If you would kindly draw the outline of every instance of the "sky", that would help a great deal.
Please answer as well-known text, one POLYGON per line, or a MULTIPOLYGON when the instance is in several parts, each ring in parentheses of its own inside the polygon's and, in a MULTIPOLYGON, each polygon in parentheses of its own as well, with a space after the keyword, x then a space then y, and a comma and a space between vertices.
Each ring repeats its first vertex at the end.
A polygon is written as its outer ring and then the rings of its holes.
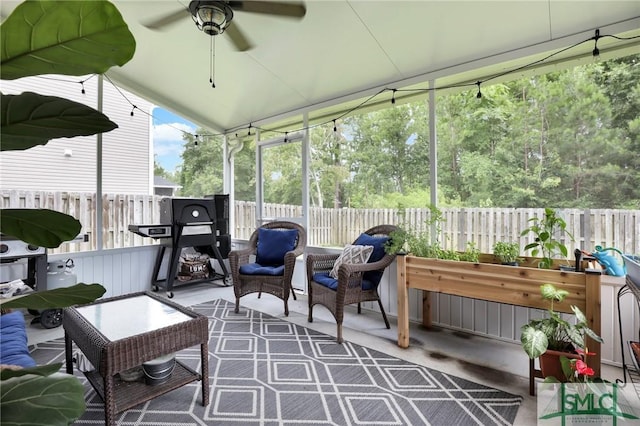
POLYGON ((155 159, 164 169, 170 172, 174 172, 176 168, 181 162, 181 155, 184 149, 183 134, 181 130, 194 134, 197 128, 196 125, 170 112, 159 107, 153 108, 153 142, 155 159))

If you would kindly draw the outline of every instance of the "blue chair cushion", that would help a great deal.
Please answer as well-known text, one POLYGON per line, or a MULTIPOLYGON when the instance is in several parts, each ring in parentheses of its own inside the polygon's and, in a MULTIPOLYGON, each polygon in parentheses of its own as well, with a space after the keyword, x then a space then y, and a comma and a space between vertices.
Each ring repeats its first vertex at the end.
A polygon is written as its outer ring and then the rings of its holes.
POLYGON ((284 265, 284 257, 286 253, 295 249, 298 233, 297 229, 288 229, 284 230, 274 229, 258 228, 258 237, 256 259, 256 263, 265 266, 275 266, 284 265))
MULTIPOLYGON (((326 287, 333 290, 337 290, 338 280, 333 278, 326 271, 321 273, 317 273, 312 276, 313 281, 326 287)), ((362 287, 363 290, 369 290, 375 288, 377 285, 368 280, 367 281, 363 276, 362 287)))
POLYGON ((19 311, 15 311, 0 316, 0 364, 16 365, 26 368, 36 366, 36 363, 30 355, 28 348, 25 321, 23 314, 19 311))
POLYGON ((363 232, 356 240, 353 245, 369 245, 374 247, 373 251, 368 261, 368 263, 376 262, 382 259, 385 255, 384 246, 389 239, 389 237, 374 237, 369 235, 363 232))
MULTIPOLYGON (((381 260, 385 255, 384 246, 390 238, 388 237, 377 237, 371 236, 363 232, 356 240, 353 244, 358 245, 369 245, 374 247, 373 251, 367 263, 372 263, 381 260)), ((376 286, 378 285, 383 275, 384 271, 369 271, 364 274, 363 279, 369 281, 376 286)))
POLYGON ((257 263, 252 263, 248 264, 242 265, 239 269, 240 274, 247 275, 260 275, 283 276, 284 274, 284 265, 276 266, 264 266, 257 263))

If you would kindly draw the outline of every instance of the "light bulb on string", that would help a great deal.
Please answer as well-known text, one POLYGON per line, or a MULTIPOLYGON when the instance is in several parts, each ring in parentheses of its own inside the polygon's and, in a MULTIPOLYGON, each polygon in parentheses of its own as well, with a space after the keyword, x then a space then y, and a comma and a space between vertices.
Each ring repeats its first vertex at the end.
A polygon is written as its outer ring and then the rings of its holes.
POLYGON ((477 99, 481 99, 482 98, 481 87, 480 89, 481 83, 480 81, 477 81, 476 84, 478 88, 478 91, 476 97, 477 99))
POLYGON ((134 114, 134 110, 138 107, 136 106, 134 104, 130 113, 130 117, 131 115, 133 118, 134 114))
POLYGON ((597 45, 599 38, 601 38, 599 29, 595 29, 595 35, 593 39, 594 41, 594 48, 592 52, 593 60, 597 63, 600 59, 600 51, 597 45))
POLYGON ((396 103, 395 94, 397 90, 398 89, 393 89, 391 103, 394 104, 396 103))
POLYGON ((196 134, 195 136, 194 145, 197 146, 198 146, 198 139, 199 135, 196 134))
POLYGON ((334 118, 333 123, 333 129, 334 133, 338 133, 337 132, 336 120, 334 118))
POLYGON ((84 81, 80 81, 81 87, 81 93, 83 94, 87 93, 85 92, 84 81))
POLYGON ((284 143, 288 143, 288 132, 285 132, 284 141, 284 143))
POLYGON ((246 135, 251 136, 251 133, 252 123, 250 123, 248 129, 248 134, 246 135))

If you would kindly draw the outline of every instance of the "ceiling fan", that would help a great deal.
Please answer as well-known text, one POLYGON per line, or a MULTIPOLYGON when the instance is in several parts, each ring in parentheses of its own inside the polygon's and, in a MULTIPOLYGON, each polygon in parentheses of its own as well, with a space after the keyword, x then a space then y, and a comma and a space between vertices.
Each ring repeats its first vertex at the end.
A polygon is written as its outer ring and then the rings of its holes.
POLYGON ((148 23, 142 23, 146 27, 153 30, 157 30, 177 22, 188 12, 191 16, 198 29, 211 36, 219 35, 227 32, 236 50, 243 51, 250 50, 253 46, 236 24, 231 25, 234 14, 234 10, 239 12, 256 13, 288 18, 301 19, 306 14, 306 9, 303 3, 282 1, 267 1, 263 0, 253 1, 246 0, 242 1, 203 0, 203 1, 191 0, 187 9, 182 9, 168 14, 148 23))

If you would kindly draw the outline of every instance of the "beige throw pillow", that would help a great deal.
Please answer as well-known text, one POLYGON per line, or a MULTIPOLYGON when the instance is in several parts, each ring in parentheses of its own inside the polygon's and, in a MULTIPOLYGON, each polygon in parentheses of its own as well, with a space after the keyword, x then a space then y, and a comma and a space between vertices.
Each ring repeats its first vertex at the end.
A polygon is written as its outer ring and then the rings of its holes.
POLYGON ((343 263, 348 264, 363 264, 367 262, 373 251, 374 247, 369 245, 346 245, 343 251, 335 262, 333 267, 329 275, 337 280, 338 276, 338 272, 339 268, 343 263))

